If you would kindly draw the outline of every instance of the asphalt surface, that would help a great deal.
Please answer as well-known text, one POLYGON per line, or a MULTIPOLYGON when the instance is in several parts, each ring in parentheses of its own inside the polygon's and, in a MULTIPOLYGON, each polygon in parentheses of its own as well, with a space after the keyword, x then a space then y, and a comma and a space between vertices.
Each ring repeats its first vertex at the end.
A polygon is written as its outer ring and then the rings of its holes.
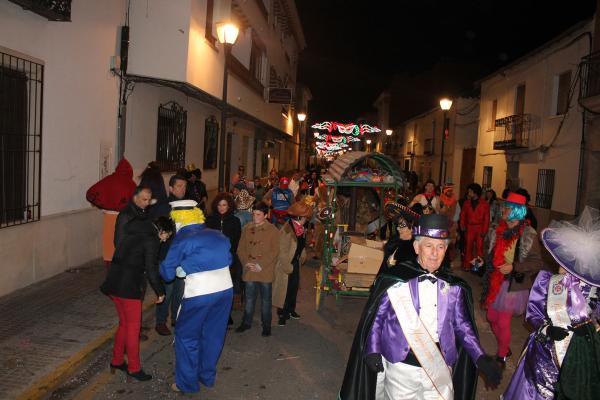
MULTIPOLYGON (((165 337, 157 335, 152 328, 154 323, 153 309, 145 313, 144 324, 149 340, 141 344, 142 363, 144 370, 155 377, 149 382, 139 382, 128 379, 121 371, 112 376, 108 370, 112 342, 107 343, 89 356, 89 360, 45 398, 54 400, 71 399, 165 399, 196 398, 220 400, 281 399, 335 399, 342 380, 349 351, 358 319, 365 303, 365 298, 341 298, 337 300, 332 296, 327 296, 318 313, 314 309, 314 275, 319 263, 312 260, 301 268, 301 288, 299 292, 298 311, 303 317, 299 320, 290 320, 285 327, 280 327, 273 321, 272 336, 268 338, 261 337, 259 315, 255 315, 253 329, 241 334, 229 329, 223 352, 219 362, 216 386, 212 388, 202 388, 199 393, 183 395, 170 391, 170 385, 174 380, 174 355, 171 336, 165 337)), ((476 399, 498 399, 516 366, 516 355, 506 366, 504 381, 496 390, 488 391, 480 378, 476 399)), ((488 354, 495 354, 496 344, 482 311, 476 308, 476 321, 479 328, 482 344, 488 354)), ((518 353, 527 335, 522 318, 515 317, 512 322, 513 332, 512 347, 514 354, 518 353)), ((468 280, 472 287, 476 299, 480 294, 480 278, 457 270, 457 274, 468 280)), ((234 311, 233 316, 237 326, 241 318, 241 311, 234 311)))

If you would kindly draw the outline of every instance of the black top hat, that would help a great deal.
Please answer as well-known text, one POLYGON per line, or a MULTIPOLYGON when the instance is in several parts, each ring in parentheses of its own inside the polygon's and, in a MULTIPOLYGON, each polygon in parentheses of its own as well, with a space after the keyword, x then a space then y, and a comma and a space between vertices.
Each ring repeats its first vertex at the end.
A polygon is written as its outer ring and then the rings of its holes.
POLYGON ((436 214, 430 214, 428 215, 423 215, 418 221, 418 225, 413 226, 413 236, 423 236, 438 239, 447 239, 450 237, 448 217, 436 214))

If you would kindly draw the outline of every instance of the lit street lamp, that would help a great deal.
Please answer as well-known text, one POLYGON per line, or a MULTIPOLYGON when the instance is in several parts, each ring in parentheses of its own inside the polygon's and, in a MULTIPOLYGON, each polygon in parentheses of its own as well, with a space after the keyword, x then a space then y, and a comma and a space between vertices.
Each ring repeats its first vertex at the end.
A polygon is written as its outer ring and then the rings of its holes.
POLYGON ((239 28, 235 25, 229 22, 225 22, 221 23, 217 23, 216 26, 217 34, 219 42, 223 45, 224 52, 223 85, 221 119, 221 128, 219 144, 219 172, 218 181, 219 191, 224 192, 225 190, 225 176, 224 172, 225 162, 225 143, 226 133, 227 111, 227 100, 228 74, 227 61, 231 52, 231 49, 237 38, 239 33, 239 28))
POLYGON ((385 133, 386 133, 387 136, 391 136, 393 132, 394 131, 390 129, 386 129, 385 133))
POLYGON ((370 146, 372 141, 370 140, 372 139, 368 139, 367 138, 366 143, 368 147, 368 151, 370 151, 370 146))
POLYGON ((298 135, 298 153, 297 168, 299 171, 300 167, 300 163, 302 146, 303 141, 302 138, 302 124, 306 119, 306 113, 300 112, 298 113, 297 114, 297 118, 299 122, 298 127, 299 132, 298 135))
POLYGON ((445 142, 448 136, 449 132, 449 121, 447 115, 448 109, 449 111, 452 105, 452 100, 446 98, 440 99, 440 108, 444 111, 443 118, 443 127, 441 148, 440 163, 438 185, 442 185, 443 170, 444 156, 444 152, 445 142))

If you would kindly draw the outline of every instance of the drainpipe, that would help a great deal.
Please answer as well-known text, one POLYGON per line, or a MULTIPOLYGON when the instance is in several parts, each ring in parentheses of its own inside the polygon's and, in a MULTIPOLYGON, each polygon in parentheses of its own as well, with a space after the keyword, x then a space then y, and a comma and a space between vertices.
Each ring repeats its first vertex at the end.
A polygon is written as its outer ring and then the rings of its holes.
MULTIPOLYGON (((584 187, 585 156, 586 146, 585 138, 586 118, 586 110, 583 108, 582 117, 581 139, 580 144, 579 166, 578 173, 578 179, 576 195, 576 202, 575 215, 579 215, 581 210, 581 202, 582 194, 584 187)), ((588 56, 592 55, 592 35, 590 32, 586 32, 588 39, 588 56)), ((583 83, 580 79, 580 88, 583 83)))
POLYGON ((576 196, 576 201, 575 216, 579 215, 581 210, 581 199, 583 190, 584 182, 584 175, 585 153, 585 136, 586 116, 586 112, 587 111, 583 110, 582 115, 582 125, 580 147, 579 165, 578 174, 578 178, 576 196))

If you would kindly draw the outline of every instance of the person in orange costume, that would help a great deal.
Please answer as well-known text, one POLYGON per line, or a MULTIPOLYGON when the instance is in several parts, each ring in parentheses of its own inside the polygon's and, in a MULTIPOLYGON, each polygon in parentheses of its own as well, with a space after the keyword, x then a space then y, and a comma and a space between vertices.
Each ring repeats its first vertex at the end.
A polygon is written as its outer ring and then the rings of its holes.
POLYGON ((468 199, 463 204, 460 217, 460 225, 462 230, 466 232, 466 244, 465 255, 463 259, 463 268, 471 271, 472 261, 477 258, 481 259, 483 255, 483 243, 489 227, 489 204, 481 197, 482 189, 480 185, 476 183, 472 183, 468 187, 467 195, 468 199), (473 256, 473 246, 474 242, 476 254, 473 256))

